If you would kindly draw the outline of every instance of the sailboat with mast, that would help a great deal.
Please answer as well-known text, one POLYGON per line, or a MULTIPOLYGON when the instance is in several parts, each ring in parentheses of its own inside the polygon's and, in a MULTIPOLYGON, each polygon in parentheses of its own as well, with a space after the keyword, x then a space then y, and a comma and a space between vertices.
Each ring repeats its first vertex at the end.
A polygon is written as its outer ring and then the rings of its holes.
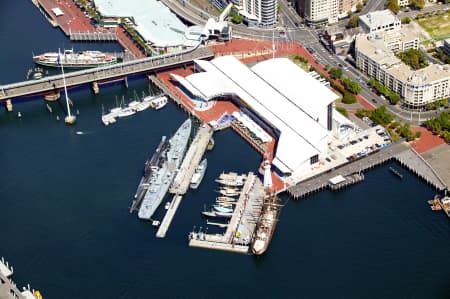
POLYGON ((256 230, 251 247, 252 251, 256 255, 261 255, 267 250, 272 238, 276 226, 281 205, 278 204, 278 199, 272 189, 271 164, 269 159, 265 157, 265 161, 263 162, 264 168, 264 189, 265 187, 264 204, 263 209, 256 226, 256 230))
POLYGON ((67 108, 67 115, 65 118, 65 123, 69 125, 75 124, 76 120, 76 116, 71 114, 69 102, 69 98, 68 97, 66 84, 64 70, 62 61, 61 56, 60 50, 58 48, 58 54, 57 61, 61 68, 61 70, 63 81, 64 90, 67 108))

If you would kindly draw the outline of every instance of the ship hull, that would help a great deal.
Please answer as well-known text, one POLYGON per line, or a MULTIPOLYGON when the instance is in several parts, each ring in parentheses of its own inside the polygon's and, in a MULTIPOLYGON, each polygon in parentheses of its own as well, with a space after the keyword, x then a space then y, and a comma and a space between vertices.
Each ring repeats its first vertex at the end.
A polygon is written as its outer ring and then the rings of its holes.
POLYGON ((138 215, 140 219, 150 220, 156 210, 165 196, 174 178, 177 170, 181 163, 190 135, 192 123, 188 118, 170 139, 168 149, 163 153, 164 161, 159 165, 158 169, 153 172, 149 179, 149 186, 144 196, 138 215))
POLYGON ((253 254, 257 255, 261 255, 265 253, 268 248, 275 230, 279 211, 277 205, 273 202, 268 204, 263 210, 260 220, 258 222, 254 240, 251 247, 253 254))
POLYGON ((198 169, 196 169, 196 170, 190 184, 190 188, 195 190, 196 189, 198 188, 205 174, 207 166, 207 162, 206 157, 200 164, 198 169))
MULTIPOLYGON (((99 63, 91 64, 81 64, 63 63, 64 68, 92 68, 110 65, 118 63, 116 62, 118 61, 114 61, 112 62, 99 63)), ((39 65, 47 67, 54 67, 56 68, 60 66, 57 63, 40 61, 37 59, 35 59, 34 62, 39 65)))

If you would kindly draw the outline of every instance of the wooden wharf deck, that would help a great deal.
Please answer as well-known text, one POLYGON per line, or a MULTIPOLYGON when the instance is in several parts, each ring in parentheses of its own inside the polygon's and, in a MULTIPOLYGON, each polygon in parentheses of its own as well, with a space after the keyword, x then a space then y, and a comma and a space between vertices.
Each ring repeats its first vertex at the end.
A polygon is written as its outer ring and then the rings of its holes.
POLYGON ((166 95, 171 99, 180 107, 191 115, 192 115, 197 118, 200 119, 196 114, 194 110, 189 107, 169 88, 161 81, 154 75, 149 75, 148 78, 152 83, 156 86, 166 95))
POLYGON ((69 37, 71 41, 93 41, 97 42, 102 41, 109 41, 114 42, 118 40, 118 36, 117 32, 112 31, 110 32, 75 32, 69 31, 69 37))
POLYGON ((403 166, 407 168, 415 174, 424 180, 429 184, 433 185, 436 189, 440 190, 444 190, 448 188, 448 187, 439 175, 427 161, 418 153, 411 147, 409 150, 401 152, 395 156, 395 159, 403 166))
POLYGON ((160 238, 164 238, 169 228, 175 214, 181 202, 182 198, 182 196, 177 194, 178 195, 174 195, 173 199, 157 231, 156 236, 156 237, 160 238))
POLYGON ((213 132, 212 128, 206 124, 204 124, 198 129, 197 133, 189 147, 189 148, 186 154, 169 191, 173 194, 177 194, 182 195, 186 193, 189 187, 190 182, 196 169, 201 161, 213 132))
POLYGON ((224 234, 209 234, 201 232, 191 232, 189 236, 189 247, 196 247, 234 252, 239 253, 248 253, 249 247, 256 225, 257 220, 261 212, 263 204, 264 191, 263 184, 257 176, 250 172, 242 189, 238 200, 234 208, 233 214, 227 226, 224 234))
POLYGON ((360 173, 365 170, 375 167, 390 160, 394 159, 420 177, 439 190, 443 190, 447 188, 439 176, 426 161, 405 142, 399 142, 370 155, 346 164, 329 172, 323 173, 312 178, 303 181, 294 186, 287 188, 287 193, 295 199, 303 197, 317 191, 323 190, 329 186, 329 180, 337 175, 348 176, 355 173, 360 173))
MULTIPOLYGON (((153 73, 164 70, 192 63, 196 59, 209 59, 214 56, 213 52, 207 47, 199 47, 194 49, 181 52, 153 57, 148 57, 101 67, 65 73, 66 84, 68 88, 94 82, 114 81, 118 79, 124 79, 128 76, 133 75, 153 73)), ((62 75, 48 76, 38 80, 33 80, 15 83, 0 86, 0 101, 6 101, 14 98, 30 96, 52 92, 59 92, 63 87, 62 75)))

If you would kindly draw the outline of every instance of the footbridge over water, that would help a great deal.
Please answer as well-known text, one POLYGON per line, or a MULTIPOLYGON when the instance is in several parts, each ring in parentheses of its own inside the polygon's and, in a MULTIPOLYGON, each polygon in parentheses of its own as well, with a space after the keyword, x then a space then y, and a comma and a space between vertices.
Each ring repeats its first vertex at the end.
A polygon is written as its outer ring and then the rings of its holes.
MULTIPOLYGON (((189 64, 196 59, 210 59, 214 57, 213 51, 206 47, 197 47, 197 48, 176 53, 134 60, 107 66, 71 72, 66 72, 65 78, 67 88, 78 86, 91 82, 94 92, 98 92, 98 83, 120 80, 127 80, 127 76, 152 73, 189 64)), ((26 81, 0 86, 0 102, 4 102, 12 109, 11 99, 37 95, 54 94, 59 95, 60 90, 64 87, 62 75, 55 75, 36 80, 26 81)))

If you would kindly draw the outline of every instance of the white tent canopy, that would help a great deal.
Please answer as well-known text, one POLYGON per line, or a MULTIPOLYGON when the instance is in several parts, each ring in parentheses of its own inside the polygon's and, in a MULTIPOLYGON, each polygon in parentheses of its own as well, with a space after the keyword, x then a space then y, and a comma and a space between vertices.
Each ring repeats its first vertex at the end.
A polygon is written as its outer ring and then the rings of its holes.
POLYGON ((55 15, 57 17, 64 15, 63 11, 58 7, 50 9, 52 10, 52 11, 55 15))

